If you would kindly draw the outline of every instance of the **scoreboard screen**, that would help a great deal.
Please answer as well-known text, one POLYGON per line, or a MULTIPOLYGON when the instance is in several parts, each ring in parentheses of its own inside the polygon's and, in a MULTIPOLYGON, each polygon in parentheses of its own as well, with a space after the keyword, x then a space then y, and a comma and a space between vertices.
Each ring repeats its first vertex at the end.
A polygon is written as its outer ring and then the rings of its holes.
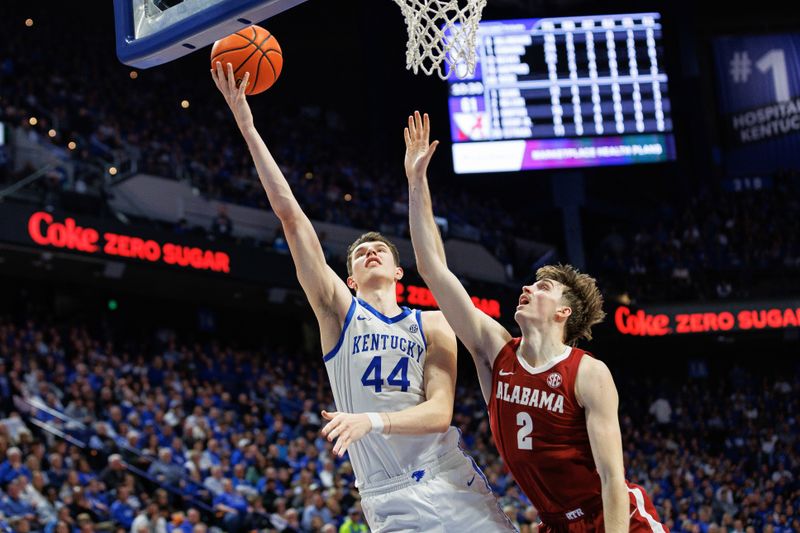
POLYGON ((581 167, 661 162, 675 159, 675 151, 667 77, 664 71, 660 16, 657 12, 636 14, 608 15, 480 22, 477 39, 478 62, 473 77, 459 79, 452 74, 449 80, 449 100, 453 159, 456 173, 500 172, 533 169, 581 167))

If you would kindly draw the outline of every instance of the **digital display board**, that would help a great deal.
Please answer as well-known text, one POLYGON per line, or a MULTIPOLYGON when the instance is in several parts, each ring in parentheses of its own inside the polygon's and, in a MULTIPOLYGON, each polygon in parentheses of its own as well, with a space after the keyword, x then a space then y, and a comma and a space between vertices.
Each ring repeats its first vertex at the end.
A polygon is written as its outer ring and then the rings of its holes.
POLYGON ((658 12, 637 14, 607 15, 480 22, 477 39, 478 62, 473 76, 462 80, 452 76, 449 81, 449 106, 453 159, 456 173, 500 172, 533 169, 581 167, 662 162, 675 159, 675 151, 668 86, 661 43, 662 29, 658 12))

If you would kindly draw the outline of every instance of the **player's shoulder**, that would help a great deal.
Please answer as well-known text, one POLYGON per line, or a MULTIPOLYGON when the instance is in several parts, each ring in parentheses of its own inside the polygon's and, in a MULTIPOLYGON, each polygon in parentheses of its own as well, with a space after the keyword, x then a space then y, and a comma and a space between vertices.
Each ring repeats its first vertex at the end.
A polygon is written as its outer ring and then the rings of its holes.
POLYGON ((447 321, 442 312, 438 311, 421 311, 421 324, 425 335, 429 340, 450 342, 455 343, 455 333, 447 321))
POLYGON ((600 379, 611 376, 610 370, 605 363, 586 351, 583 351, 583 355, 578 364, 578 376, 582 378, 585 377, 591 379, 600 379))
POLYGON ((438 310, 427 310, 420 313, 423 324, 423 327, 429 327, 439 329, 443 329, 447 331, 453 331, 446 319, 442 311, 438 310))
POLYGON ((609 392, 615 387, 610 369, 604 362, 588 354, 581 358, 576 375, 575 390, 578 400, 581 405, 586 406, 586 401, 590 402, 594 399, 605 396, 609 392))

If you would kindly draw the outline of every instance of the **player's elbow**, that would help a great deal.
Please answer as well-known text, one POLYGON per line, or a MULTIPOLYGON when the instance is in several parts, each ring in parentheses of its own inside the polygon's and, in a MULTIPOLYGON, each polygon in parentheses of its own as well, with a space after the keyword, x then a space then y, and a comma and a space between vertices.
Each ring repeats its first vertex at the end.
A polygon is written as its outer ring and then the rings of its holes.
POLYGON ((285 236, 291 241, 292 237, 299 239, 313 229, 300 209, 286 208, 275 212, 279 219, 285 236))
POLYGON ((433 425, 430 430, 434 433, 445 433, 449 429, 450 425, 450 420, 441 419, 443 420, 436 420, 433 425))
POLYGON ((619 490, 626 491, 626 487, 624 471, 610 470, 599 469, 598 473, 600 477, 601 485, 604 489, 619 490))
POLYGON ((287 186, 279 188, 268 195, 271 209, 281 222, 285 229, 287 225, 297 225, 305 216, 299 204, 291 191, 287 186))
POLYGON ((280 221, 283 227, 285 232, 289 232, 296 228, 299 222, 302 213, 298 211, 292 203, 287 201, 285 202, 273 202, 272 207, 273 211, 280 221))
POLYGON ((425 257, 417 256, 417 270, 420 276, 428 286, 434 285, 442 279, 443 275, 446 271, 446 267, 438 258, 432 257, 425 257))
POLYGON ((428 281, 428 277, 432 275, 433 270, 433 266, 430 258, 423 254, 416 254, 416 267, 419 274, 423 279, 423 281, 428 281))
POLYGON ((443 407, 437 411, 431 419, 431 431, 437 433, 445 433, 449 429, 452 418, 452 407, 448 408, 443 407))

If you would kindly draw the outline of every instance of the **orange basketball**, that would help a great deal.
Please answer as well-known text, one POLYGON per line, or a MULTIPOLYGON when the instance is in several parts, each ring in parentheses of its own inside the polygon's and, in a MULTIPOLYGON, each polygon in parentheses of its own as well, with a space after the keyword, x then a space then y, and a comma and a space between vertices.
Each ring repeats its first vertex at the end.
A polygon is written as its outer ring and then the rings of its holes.
POLYGON ((216 63, 220 61, 227 76, 227 63, 231 63, 238 87, 246 72, 250 72, 250 77, 246 93, 248 95, 258 94, 270 88, 278 78, 282 69, 283 61, 281 48, 274 36, 263 28, 254 25, 241 30, 236 33, 215 42, 211 52, 211 67, 216 70, 216 63))

